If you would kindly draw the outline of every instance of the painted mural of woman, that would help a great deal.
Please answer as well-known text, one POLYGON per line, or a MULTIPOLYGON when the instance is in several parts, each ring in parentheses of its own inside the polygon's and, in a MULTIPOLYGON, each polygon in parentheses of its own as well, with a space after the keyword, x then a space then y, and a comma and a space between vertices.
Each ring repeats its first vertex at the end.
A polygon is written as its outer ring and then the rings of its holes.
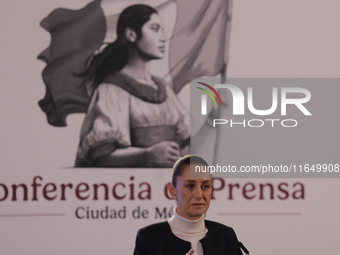
POLYGON ((91 101, 82 127, 79 147, 75 166, 125 166, 132 167, 155 166, 159 167, 170 166, 182 155, 188 154, 189 128, 190 116, 171 88, 162 79, 152 76, 149 69, 149 62, 155 59, 163 58, 166 49, 165 44, 167 39, 165 35, 162 21, 155 9, 146 5, 134 5, 127 8, 120 14, 117 25, 117 39, 111 43, 100 53, 94 57, 86 72, 87 80, 94 88, 91 101))
MULTIPOLYGON (((51 33, 52 39, 50 46, 38 56, 48 64, 43 72, 43 78, 46 85, 46 96, 38 103, 47 116, 48 122, 55 126, 66 126, 66 116, 71 113, 82 112, 86 113, 81 129, 80 138, 75 164, 76 167, 171 167, 178 158, 189 153, 193 135, 200 138, 196 140, 207 148, 208 141, 212 144, 214 154, 216 135, 209 125, 203 122, 196 126, 193 133, 192 117, 177 95, 184 85, 189 82, 190 78, 220 74, 225 72, 225 51, 228 35, 227 31, 230 7, 229 0, 212 1, 209 5, 192 1, 172 0, 159 2, 156 8, 143 4, 131 5, 118 14, 113 15, 105 9, 110 0, 95 0, 79 11, 73 11, 65 9, 56 9, 41 22, 42 26, 51 33), (172 5, 176 5, 177 12, 175 25, 169 48, 167 47, 169 39, 165 36, 164 25, 158 11, 172 5), (169 64, 167 73, 172 83, 165 83, 164 72, 161 79, 150 72, 150 64, 155 60, 163 59, 168 51, 169 64), (115 38, 114 42, 108 40, 108 34, 115 38)), ((210 114, 217 115, 216 110, 210 114)))

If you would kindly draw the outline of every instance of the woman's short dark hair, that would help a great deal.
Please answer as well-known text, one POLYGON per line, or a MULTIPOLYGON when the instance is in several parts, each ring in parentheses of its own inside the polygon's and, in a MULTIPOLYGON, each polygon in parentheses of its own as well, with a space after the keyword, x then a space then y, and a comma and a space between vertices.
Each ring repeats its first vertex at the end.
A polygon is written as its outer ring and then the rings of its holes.
POLYGON ((208 166, 208 163, 202 158, 198 156, 194 155, 187 155, 185 156, 184 156, 178 160, 176 162, 173 167, 172 179, 172 183, 176 188, 177 182, 177 177, 183 175, 183 171, 185 166, 196 165, 208 166))

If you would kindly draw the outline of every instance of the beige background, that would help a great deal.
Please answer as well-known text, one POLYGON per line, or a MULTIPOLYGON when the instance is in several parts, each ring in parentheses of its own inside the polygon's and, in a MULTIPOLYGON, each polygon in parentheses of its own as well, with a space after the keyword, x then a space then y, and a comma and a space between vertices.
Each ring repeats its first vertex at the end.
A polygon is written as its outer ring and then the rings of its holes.
MULTIPOLYGON (((0 182, 9 186, 14 183, 31 183, 34 176, 41 175, 46 183, 52 181, 56 183, 72 182, 76 184, 85 181, 89 183, 101 182, 114 183, 121 181, 129 185, 131 176, 135 176, 136 185, 144 181, 152 183, 152 200, 147 202, 143 201, 79 201, 70 196, 67 202, 47 202, 42 199, 38 202, 13 202, 8 199, 4 202, 0 202, 0 214, 29 213, 64 213, 65 217, 0 217, 0 254, 132 254, 135 233, 139 227, 161 220, 153 217, 147 220, 134 220, 130 218, 125 220, 77 220, 74 215, 75 207, 82 206, 119 208, 125 205, 131 210, 139 205, 153 211, 156 205, 170 207, 174 204, 163 198, 162 190, 170 175, 169 171, 159 170, 104 170, 100 169, 78 170, 66 168, 73 165, 83 114, 68 116, 68 128, 57 128, 48 125, 45 116, 36 103, 44 96, 44 85, 41 78, 41 72, 45 64, 35 58, 49 43, 49 34, 39 27, 40 20, 57 7, 81 8, 88 2, 83 0, 63 1, 35 0, 33 1, 1 1, 0 6, 0 50, 1 62, 0 77, 1 91, 0 95, 1 141, 0 182)), ((340 2, 336 0, 284 0, 275 1, 267 0, 255 0, 253 1, 234 1, 228 76, 233 77, 339 77, 338 61, 340 57, 339 14, 340 2)), ((338 201, 339 179, 308 180, 302 179, 307 194, 303 201, 258 199, 248 201, 240 196, 230 202, 225 190, 219 193, 208 214, 208 218, 234 227, 239 237, 253 254, 337 254, 338 249, 337 244, 340 224, 338 218, 340 210, 338 201), (222 216, 222 212, 301 212, 300 216, 222 216)), ((291 184, 298 180, 274 180, 268 180, 273 184, 283 181, 291 184)), ((269 181, 256 179, 253 183, 265 183, 269 181)), ((234 180, 232 182, 245 183, 249 180, 234 180)))

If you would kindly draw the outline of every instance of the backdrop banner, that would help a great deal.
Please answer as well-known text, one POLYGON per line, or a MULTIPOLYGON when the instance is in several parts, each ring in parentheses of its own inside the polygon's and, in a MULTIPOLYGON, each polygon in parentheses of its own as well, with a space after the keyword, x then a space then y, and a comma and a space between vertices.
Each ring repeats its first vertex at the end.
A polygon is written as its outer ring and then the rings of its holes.
POLYGON ((105 156, 131 148, 150 148, 160 142, 165 150, 172 146, 183 154, 193 153, 201 155, 208 160, 214 172, 221 168, 220 174, 214 174, 212 200, 205 218, 233 227, 238 237, 252 254, 337 254, 340 205, 336 202, 339 191, 339 127, 338 110, 340 42, 338 30, 340 2, 311 0, 303 4, 292 0, 279 1, 257 0, 249 2, 224 0, 135 0, 124 1, 112 0, 34 1, 14 1, 1 1, 0 8, 1 56, 0 131, 2 135, 0 169, 0 254, 132 254, 138 229, 150 224, 167 220, 172 215, 175 204, 165 189, 172 172, 170 164, 149 161, 142 157, 127 157, 127 153, 110 165, 102 161, 105 156), (158 49, 159 59, 150 60, 149 66, 152 79, 145 82, 120 75, 105 77, 110 86, 96 86, 88 77, 86 71, 92 61, 117 39, 117 19, 126 7, 141 3, 154 7, 159 14, 164 42, 158 49), (233 166, 242 171, 243 175, 235 175, 233 166), (234 85, 226 88, 215 84, 234 85))

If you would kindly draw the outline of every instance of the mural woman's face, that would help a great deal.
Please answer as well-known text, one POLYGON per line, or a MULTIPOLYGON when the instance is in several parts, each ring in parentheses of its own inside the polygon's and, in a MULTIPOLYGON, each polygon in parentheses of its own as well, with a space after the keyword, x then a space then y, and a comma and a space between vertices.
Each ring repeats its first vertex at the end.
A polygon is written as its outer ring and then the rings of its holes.
POLYGON ((137 40, 136 45, 140 52, 151 59, 159 59, 163 58, 165 53, 165 49, 166 37, 164 33, 164 28, 161 20, 158 14, 154 13, 150 16, 150 20, 145 23, 142 27, 141 32, 141 39, 137 40))

